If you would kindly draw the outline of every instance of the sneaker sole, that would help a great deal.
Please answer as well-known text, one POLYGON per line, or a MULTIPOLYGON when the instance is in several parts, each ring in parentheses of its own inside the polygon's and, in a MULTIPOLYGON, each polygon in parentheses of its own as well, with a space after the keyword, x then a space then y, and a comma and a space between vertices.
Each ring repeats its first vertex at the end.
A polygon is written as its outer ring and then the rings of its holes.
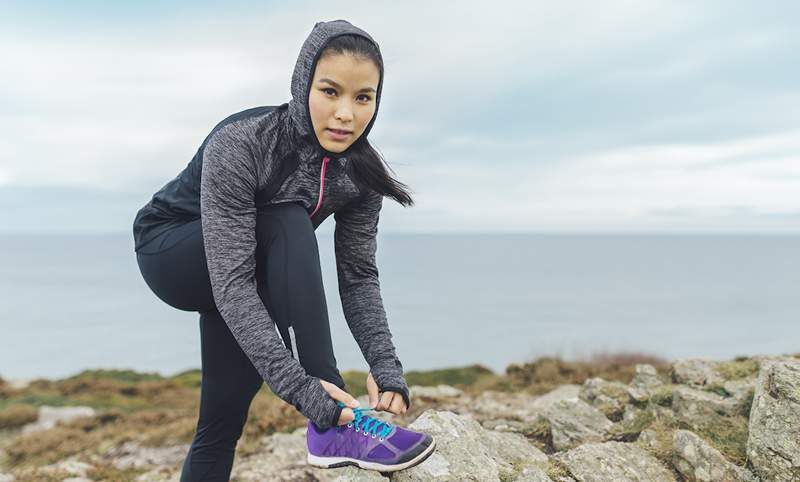
POLYGON ((316 456, 308 453, 307 460, 310 465, 323 468, 335 468, 344 467, 352 465, 357 466, 363 469, 374 470, 382 472, 391 472, 405 469, 419 464, 429 457, 434 451, 436 444, 435 438, 432 438, 431 443, 425 450, 409 461, 400 464, 388 465, 374 462, 370 462, 346 457, 326 457, 316 456))

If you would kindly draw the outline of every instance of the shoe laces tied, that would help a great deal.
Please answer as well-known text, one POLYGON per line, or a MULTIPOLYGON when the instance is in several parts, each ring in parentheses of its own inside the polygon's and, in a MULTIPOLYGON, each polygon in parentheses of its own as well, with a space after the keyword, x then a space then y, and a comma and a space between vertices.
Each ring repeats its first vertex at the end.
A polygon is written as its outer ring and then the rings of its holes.
MULTIPOLYGON (((355 431, 357 432, 361 431, 366 435, 371 434, 373 438, 377 436, 379 427, 380 427, 380 436, 381 442, 391 431, 394 425, 387 422, 365 414, 363 412, 376 410, 368 408, 356 407, 358 408, 352 408, 355 417, 354 421, 347 424, 348 427, 355 425, 355 431)), ((337 404, 341 407, 347 407, 344 403, 337 401, 337 404)))

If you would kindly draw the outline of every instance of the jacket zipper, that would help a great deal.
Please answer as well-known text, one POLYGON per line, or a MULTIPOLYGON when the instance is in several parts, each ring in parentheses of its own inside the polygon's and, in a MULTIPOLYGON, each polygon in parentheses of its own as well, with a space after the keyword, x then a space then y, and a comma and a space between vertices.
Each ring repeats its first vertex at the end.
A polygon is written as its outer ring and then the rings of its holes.
POLYGON ((325 175, 327 164, 330 158, 326 156, 323 159, 322 170, 321 168, 320 188, 318 202, 314 210, 310 215, 312 218, 320 208, 322 206, 324 193, 324 183, 325 175))

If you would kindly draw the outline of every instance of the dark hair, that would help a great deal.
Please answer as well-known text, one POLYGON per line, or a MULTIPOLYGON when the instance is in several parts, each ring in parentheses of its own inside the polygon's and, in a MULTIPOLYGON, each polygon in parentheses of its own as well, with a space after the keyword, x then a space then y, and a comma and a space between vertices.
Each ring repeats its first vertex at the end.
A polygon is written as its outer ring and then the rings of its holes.
MULTIPOLYGON (((413 206, 414 202, 409 192, 407 185, 391 177, 387 169, 392 169, 375 149, 364 135, 356 141, 347 157, 348 161, 347 166, 348 172, 356 185, 361 189, 368 188, 392 198, 403 206, 413 206)), ((335 38, 328 44, 320 56, 320 59, 337 54, 348 54, 361 59, 370 60, 378 67, 379 71, 383 71, 381 58, 374 44, 364 37, 355 35, 343 35, 335 38)))

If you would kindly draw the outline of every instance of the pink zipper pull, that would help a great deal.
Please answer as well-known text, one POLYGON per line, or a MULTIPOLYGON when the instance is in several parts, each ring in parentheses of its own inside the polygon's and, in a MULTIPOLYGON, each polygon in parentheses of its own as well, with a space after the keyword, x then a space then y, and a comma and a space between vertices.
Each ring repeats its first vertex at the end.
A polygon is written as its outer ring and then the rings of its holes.
POLYGON ((324 192, 324 183, 325 175, 327 164, 330 158, 326 156, 323 159, 323 163, 321 171, 320 188, 318 202, 314 210, 310 215, 312 218, 320 208, 322 204, 323 200, 324 192))

